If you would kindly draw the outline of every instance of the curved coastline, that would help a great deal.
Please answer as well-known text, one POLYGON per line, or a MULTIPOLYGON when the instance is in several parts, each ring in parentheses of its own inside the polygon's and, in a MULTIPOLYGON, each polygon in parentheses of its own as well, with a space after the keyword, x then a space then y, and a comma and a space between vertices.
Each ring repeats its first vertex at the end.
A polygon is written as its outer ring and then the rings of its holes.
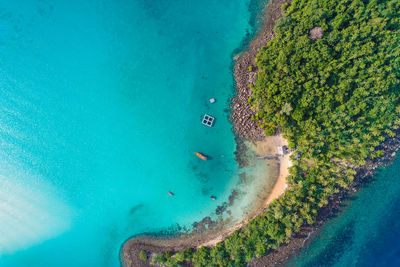
MULTIPOLYGON (((256 35, 251 41, 245 51, 234 57, 235 62, 234 67, 234 75, 236 86, 236 95, 231 101, 231 118, 235 132, 237 135, 237 147, 236 158, 239 163, 245 161, 245 151, 249 148, 260 155, 265 152, 272 153, 276 153, 277 146, 287 145, 286 140, 279 134, 272 137, 266 137, 262 130, 258 126, 256 122, 251 119, 253 113, 247 104, 247 100, 251 93, 248 85, 255 79, 255 71, 253 72, 248 69, 249 64, 255 65, 254 60, 260 48, 273 37, 273 29, 276 20, 282 17, 281 6, 290 0, 272 0, 267 3, 264 13, 265 17, 263 24, 256 35)), ((177 252, 189 248, 198 248, 202 246, 214 246, 228 236, 248 223, 249 220, 256 217, 264 211, 267 205, 282 194, 286 188, 286 179, 290 162, 289 155, 285 155, 281 159, 274 161, 277 172, 273 188, 265 188, 265 195, 260 197, 258 203, 253 203, 251 212, 240 221, 232 225, 227 222, 221 222, 213 227, 200 232, 194 232, 166 237, 159 237, 153 234, 146 234, 137 236, 130 238, 121 246, 120 255, 121 264, 126 267, 133 266, 149 266, 146 262, 141 261, 139 257, 139 253, 142 249, 152 254, 169 251, 177 252)))
POLYGON ((389 138, 382 143, 378 148, 384 150, 385 154, 378 158, 372 159, 368 159, 364 165, 356 170, 357 172, 353 182, 348 188, 342 189, 331 197, 328 204, 321 209, 315 222, 311 225, 303 225, 298 233, 293 236, 288 244, 285 244, 281 246, 260 258, 254 258, 249 264, 249 266, 259 267, 268 266, 281 266, 290 260, 317 235, 319 231, 328 220, 337 216, 338 212, 346 206, 345 201, 369 183, 373 181, 373 175, 379 167, 391 165, 397 154, 400 149, 400 130, 396 130, 396 137, 389 138))
MULTIPOLYGON (((362 166, 354 169, 356 173, 354 180, 350 185, 329 197, 328 203, 320 210, 314 223, 310 225, 304 224, 298 233, 292 235, 289 243, 282 245, 259 259, 255 258, 249 263, 249 266, 279 266, 283 264, 300 250, 318 231, 325 222, 330 218, 336 215, 337 211, 343 206, 342 201, 354 192, 362 188, 363 184, 368 183, 369 179, 374 173, 377 168, 391 163, 400 147, 399 129, 395 136, 387 139, 376 148, 380 151, 384 151, 384 154, 377 158, 373 159, 368 158, 362 166)), ((254 58, 257 53, 259 48, 272 38, 274 23, 281 15, 280 6, 290 0, 278 0, 269 2, 266 11, 266 20, 263 27, 257 36, 250 44, 249 49, 236 57, 237 62, 235 66, 235 77, 237 85, 238 96, 232 100, 232 117, 236 133, 245 139, 254 142, 258 142, 264 140, 263 134, 257 127, 256 123, 251 120, 252 112, 248 107, 247 100, 251 93, 248 84, 253 83, 255 78, 256 68, 254 62, 254 58), (254 69, 247 69, 251 65, 254 69)), ((212 244, 202 243, 205 245, 214 245, 212 244)), ((270 199, 274 199, 271 193, 270 199)), ((182 247, 181 250, 188 247, 182 247)))
MULTIPOLYGON (((199 248, 202 246, 207 246, 212 247, 248 223, 252 219, 256 217, 264 211, 267 205, 282 194, 286 187, 286 178, 288 174, 288 168, 290 164, 289 153, 279 159, 271 161, 265 160, 265 162, 271 164, 273 168, 277 170, 274 181, 274 187, 265 186, 265 194, 259 197, 257 203, 253 203, 251 211, 241 220, 233 224, 228 220, 222 220, 208 228, 201 231, 197 231, 169 236, 158 236, 155 234, 145 234, 133 237, 127 240, 122 246, 120 252, 120 259, 123 266, 149 266, 138 258, 140 250, 148 251, 152 256, 156 253, 171 251, 176 252, 184 250, 188 248, 199 248)), ((253 143, 251 149, 260 154, 264 152, 276 153, 276 147, 280 145, 287 145, 286 140, 279 136, 266 137, 265 140, 253 143)))

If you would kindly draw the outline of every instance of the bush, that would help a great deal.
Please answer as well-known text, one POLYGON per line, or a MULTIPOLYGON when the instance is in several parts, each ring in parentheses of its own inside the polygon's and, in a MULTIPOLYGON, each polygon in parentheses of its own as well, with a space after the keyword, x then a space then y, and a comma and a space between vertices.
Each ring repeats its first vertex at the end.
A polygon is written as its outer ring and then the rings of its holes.
POLYGON ((264 131, 266 136, 271 136, 275 133, 275 129, 272 127, 268 126, 264 129, 266 130, 264 131))
POLYGON ((165 256, 161 253, 157 254, 154 258, 155 263, 164 264, 165 264, 166 260, 164 257, 165 256))
POLYGON ((185 259, 184 251, 181 251, 177 253, 174 255, 174 259, 175 258, 177 262, 183 262, 185 259))
POLYGON ((147 261, 148 257, 146 252, 143 250, 142 249, 139 253, 139 256, 140 260, 145 261, 147 261))
POLYGON ((184 259, 186 260, 190 260, 192 258, 194 251, 194 249, 193 248, 189 248, 185 250, 184 253, 184 259))

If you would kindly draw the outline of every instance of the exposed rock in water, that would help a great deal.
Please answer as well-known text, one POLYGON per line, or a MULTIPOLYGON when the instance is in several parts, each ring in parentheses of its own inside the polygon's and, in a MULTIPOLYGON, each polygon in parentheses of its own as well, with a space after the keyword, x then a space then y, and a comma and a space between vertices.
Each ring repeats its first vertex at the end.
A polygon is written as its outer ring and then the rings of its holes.
POLYGON ((249 163, 248 156, 247 158, 246 153, 248 149, 244 142, 243 141, 240 137, 236 136, 235 139, 236 145, 236 149, 234 153, 235 155, 236 162, 238 162, 239 166, 239 168, 242 168, 248 165, 249 163))
POLYGON ((216 214, 218 215, 222 215, 226 210, 227 212, 228 205, 227 201, 226 203, 225 201, 224 203, 216 208, 216 214))
POLYGON ((194 229, 201 232, 206 230, 208 228, 215 227, 217 224, 217 222, 213 221, 210 216, 206 216, 208 217, 202 218, 204 219, 199 222, 195 222, 192 224, 194 229))
POLYGON ((233 190, 230 196, 229 197, 229 205, 232 206, 233 206, 234 202, 236 198, 239 194, 240 193, 236 190, 233 190))
POLYGON ((275 20, 282 16, 281 9, 281 5, 284 3, 289 2, 289 0, 282 0, 280 1, 271 1, 267 10, 264 25, 256 38, 252 41, 247 50, 238 56, 235 56, 236 64, 235 63, 234 73, 236 84, 237 95, 231 100, 231 108, 232 110, 231 119, 233 123, 235 132, 239 137, 252 142, 264 140, 265 136, 264 131, 258 127, 258 123, 250 118, 256 113, 251 110, 248 101, 252 93, 249 87, 250 84, 254 84, 256 80, 256 67, 255 59, 261 47, 265 46, 267 42, 271 40, 273 36, 273 29, 275 20), (250 65, 252 68, 248 69, 250 65))

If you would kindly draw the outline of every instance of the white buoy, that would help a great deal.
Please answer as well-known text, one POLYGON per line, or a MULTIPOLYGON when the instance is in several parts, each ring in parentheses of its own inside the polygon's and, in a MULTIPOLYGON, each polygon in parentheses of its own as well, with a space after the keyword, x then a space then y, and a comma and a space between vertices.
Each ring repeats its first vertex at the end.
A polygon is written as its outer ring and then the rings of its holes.
POLYGON ((209 103, 215 103, 216 99, 215 101, 215 98, 211 98, 209 101, 211 102, 209 103))

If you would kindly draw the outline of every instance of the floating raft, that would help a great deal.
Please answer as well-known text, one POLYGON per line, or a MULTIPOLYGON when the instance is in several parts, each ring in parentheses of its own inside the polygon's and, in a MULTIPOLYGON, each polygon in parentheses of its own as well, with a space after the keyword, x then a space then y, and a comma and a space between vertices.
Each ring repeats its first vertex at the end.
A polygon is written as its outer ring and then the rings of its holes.
POLYGON ((202 123, 203 124, 209 127, 212 127, 214 122, 215 118, 207 114, 205 114, 203 118, 202 123))

